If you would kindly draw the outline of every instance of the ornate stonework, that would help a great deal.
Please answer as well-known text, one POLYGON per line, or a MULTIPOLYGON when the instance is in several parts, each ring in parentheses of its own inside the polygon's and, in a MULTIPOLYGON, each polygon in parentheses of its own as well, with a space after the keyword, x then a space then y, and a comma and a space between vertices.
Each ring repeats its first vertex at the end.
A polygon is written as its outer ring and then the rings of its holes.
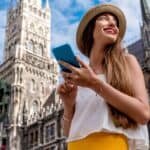
POLYGON ((37 112, 41 110, 47 99, 56 85, 57 81, 57 65, 49 54, 51 44, 50 37, 51 30, 50 25, 51 18, 50 9, 48 4, 43 8, 40 0, 18 0, 15 7, 11 7, 8 11, 7 19, 6 38, 5 42, 4 59, 4 63, 0 67, 0 78, 5 80, 12 85, 11 98, 10 110, 9 117, 10 124, 9 129, 9 145, 11 150, 21 150, 21 138, 22 134, 21 129, 23 125, 24 109, 25 109, 26 116, 34 116, 37 112))

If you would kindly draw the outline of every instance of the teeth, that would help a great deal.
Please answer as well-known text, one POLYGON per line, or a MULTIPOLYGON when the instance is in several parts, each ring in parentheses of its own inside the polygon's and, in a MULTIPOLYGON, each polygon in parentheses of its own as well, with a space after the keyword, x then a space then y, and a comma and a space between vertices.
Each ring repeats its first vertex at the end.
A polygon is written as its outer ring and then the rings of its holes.
POLYGON ((103 29, 106 31, 113 33, 114 33, 116 32, 112 29, 103 29))

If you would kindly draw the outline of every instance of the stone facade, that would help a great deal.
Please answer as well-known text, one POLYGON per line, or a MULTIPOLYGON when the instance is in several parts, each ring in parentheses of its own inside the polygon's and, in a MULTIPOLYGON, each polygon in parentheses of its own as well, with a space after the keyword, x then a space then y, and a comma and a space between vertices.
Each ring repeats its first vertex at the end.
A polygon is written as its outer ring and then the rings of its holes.
POLYGON ((51 105, 50 106, 46 105, 38 112, 33 114, 33 115, 27 117, 27 119, 24 118, 24 127, 22 131, 23 135, 22 139, 22 146, 23 144, 22 150, 66 150, 66 139, 63 135, 63 133, 61 125, 61 120, 63 113, 62 104, 60 100, 58 99, 56 104, 56 102, 54 100, 58 98, 54 96, 55 94, 55 90, 54 93, 49 97, 48 102, 49 100, 51 101, 51 105))
POLYGON ((47 0, 45 7, 42 7, 41 0, 19 0, 13 5, 9 8, 7 16, 6 39, 5 37, 4 63, 0 67, 0 78, 6 81, 11 84, 12 88, 11 93, 11 100, 9 112, 9 126, 8 130, 9 138, 9 149, 14 150, 21 150, 21 144, 22 140, 21 138, 23 134, 22 130, 24 126, 23 121, 24 114, 24 110, 26 110, 26 116, 30 116, 35 113, 40 111, 47 100, 56 86, 57 80, 57 65, 55 61, 51 57, 49 54, 51 44, 50 37, 51 30, 50 23, 51 19, 50 8, 47 0))

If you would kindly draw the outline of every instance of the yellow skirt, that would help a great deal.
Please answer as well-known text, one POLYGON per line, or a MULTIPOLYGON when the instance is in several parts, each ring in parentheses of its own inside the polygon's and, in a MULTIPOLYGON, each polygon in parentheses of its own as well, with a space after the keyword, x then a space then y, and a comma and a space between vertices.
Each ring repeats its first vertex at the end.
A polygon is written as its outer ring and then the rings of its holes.
POLYGON ((91 134, 85 138, 83 139, 71 142, 69 142, 67 146, 69 148, 66 150, 128 150, 128 144, 127 139, 124 135, 120 134, 106 133, 94 133, 92 134, 91 134))

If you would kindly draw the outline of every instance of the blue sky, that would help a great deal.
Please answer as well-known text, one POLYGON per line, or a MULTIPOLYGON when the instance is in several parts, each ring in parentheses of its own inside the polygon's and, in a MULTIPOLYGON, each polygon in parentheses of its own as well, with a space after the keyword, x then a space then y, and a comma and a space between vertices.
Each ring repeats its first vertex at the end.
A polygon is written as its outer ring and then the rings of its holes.
MULTIPOLYGON (((55 47, 62 44, 67 43, 71 45, 77 55, 78 53, 75 41, 75 36, 77 27, 81 18, 89 8, 97 4, 104 3, 109 3, 114 4, 120 7, 123 11, 124 12, 127 19, 127 29, 126 34, 124 40, 124 45, 126 46, 132 43, 140 38, 140 25, 142 24, 141 17, 140 3, 139 0, 133 0, 135 1, 127 0, 49 0, 49 2, 51 9, 52 16, 51 21, 52 26, 51 35, 51 47, 55 47)), ((5 33, 6 15, 10 0, 0 0, 0 33, 1 37, 0 44, 0 62, 2 62, 3 57, 4 43, 5 33)), ((46 0, 43 0, 43 5, 45 1, 46 0)))

